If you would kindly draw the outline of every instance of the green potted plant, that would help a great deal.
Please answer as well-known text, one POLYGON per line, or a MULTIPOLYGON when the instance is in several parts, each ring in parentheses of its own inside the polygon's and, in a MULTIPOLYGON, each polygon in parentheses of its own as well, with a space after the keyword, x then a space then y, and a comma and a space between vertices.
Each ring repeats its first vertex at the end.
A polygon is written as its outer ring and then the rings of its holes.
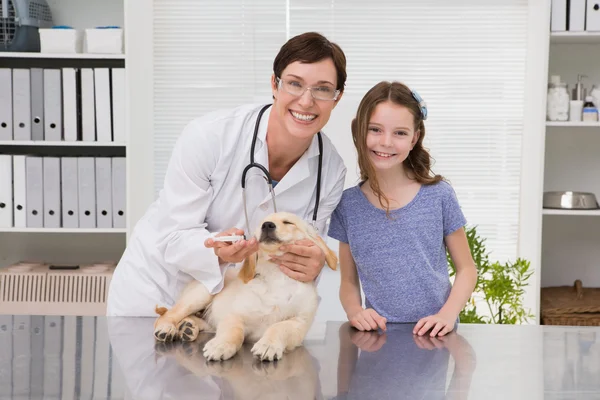
MULTIPOLYGON (((466 227, 465 229, 470 249, 478 271, 478 277, 474 292, 459 316, 460 322, 467 323, 502 324, 520 324, 528 321, 533 315, 530 311, 525 309, 523 305, 523 299, 528 280, 534 272, 530 270, 530 262, 520 258, 513 262, 502 263, 489 261, 489 255, 485 247, 484 239, 479 236, 475 227, 466 227), (483 312, 477 307, 485 307, 487 312, 483 312)), ((455 266, 449 254, 447 253, 450 277, 454 276, 456 272, 455 266)))

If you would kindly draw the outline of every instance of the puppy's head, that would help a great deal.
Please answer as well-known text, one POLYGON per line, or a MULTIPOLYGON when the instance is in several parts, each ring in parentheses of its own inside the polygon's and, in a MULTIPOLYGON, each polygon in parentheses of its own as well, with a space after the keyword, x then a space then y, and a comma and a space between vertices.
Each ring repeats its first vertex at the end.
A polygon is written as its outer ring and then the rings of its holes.
MULTIPOLYGON (((325 254, 325 259, 327 264, 332 270, 336 270, 338 260, 336 255, 326 244, 316 231, 310 224, 293 214, 285 212, 278 212, 270 215, 261 222, 255 231, 254 236, 259 242, 259 251, 262 255, 275 254, 281 254, 279 247, 286 244, 291 244, 296 241, 306 239, 310 240, 318 246, 325 254)), ((256 258, 252 256, 246 259, 240 272, 240 276, 246 282, 250 280, 254 277, 256 268, 256 258)))

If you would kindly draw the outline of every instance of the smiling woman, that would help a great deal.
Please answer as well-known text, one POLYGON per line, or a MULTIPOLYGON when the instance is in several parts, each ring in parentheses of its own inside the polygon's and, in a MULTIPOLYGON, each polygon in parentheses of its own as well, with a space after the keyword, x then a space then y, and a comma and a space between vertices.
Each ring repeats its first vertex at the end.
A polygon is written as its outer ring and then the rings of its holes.
MULTIPOLYGON (((273 99, 273 105, 256 104, 244 105, 228 110, 218 110, 193 120, 185 128, 175 146, 158 199, 150 207, 134 229, 125 252, 112 278, 107 305, 108 315, 129 316, 154 316, 156 305, 172 307, 187 283, 196 280, 212 295, 222 291, 224 270, 235 266, 257 252, 259 243, 240 228, 255 229, 262 219, 271 212, 269 205, 272 197, 262 175, 247 173, 248 197, 242 195, 241 181, 244 171, 250 160, 265 167, 272 179, 278 181, 275 196, 278 211, 288 212, 303 220, 312 219, 320 235, 326 235, 326 222, 341 198, 346 172, 342 159, 327 136, 320 132, 343 95, 346 78, 346 60, 341 48, 318 33, 309 32, 292 38, 283 45, 274 61, 270 83, 273 99), (213 237, 245 235, 250 239, 219 241, 213 237), (249 213, 246 225, 244 203, 249 213), (310 176, 316 170, 319 180, 310 176)), ((311 282, 318 276, 325 263, 326 255, 320 247, 301 242, 288 245, 285 254, 268 262, 296 281, 311 282)))

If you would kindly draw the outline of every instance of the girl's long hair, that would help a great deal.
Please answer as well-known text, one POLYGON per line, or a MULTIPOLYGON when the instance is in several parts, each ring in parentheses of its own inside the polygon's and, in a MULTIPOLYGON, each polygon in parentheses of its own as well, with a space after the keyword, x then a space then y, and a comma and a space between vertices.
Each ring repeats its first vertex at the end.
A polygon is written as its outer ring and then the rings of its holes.
POLYGON ((419 131, 419 138, 403 164, 406 171, 411 171, 419 183, 426 185, 434 184, 444 179, 441 175, 434 174, 431 170, 432 159, 427 149, 422 146, 425 135, 425 128, 422 113, 419 104, 408 87, 400 82, 390 82, 384 81, 377 84, 366 93, 359 105, 356 116, 353 120, 351 127, 354 144, 358 154, 358 160, 361 182, 368 180, 371 188, 378 198, 380 203, 386 210, 386 214, 389 215, 389 200, 383 193, 380 188, 375 171, 370 159, 366 141, 370 119, 377 105, 384 102, 389 101, 395 104, 406 107, 414 117, 414 132, 419 131))

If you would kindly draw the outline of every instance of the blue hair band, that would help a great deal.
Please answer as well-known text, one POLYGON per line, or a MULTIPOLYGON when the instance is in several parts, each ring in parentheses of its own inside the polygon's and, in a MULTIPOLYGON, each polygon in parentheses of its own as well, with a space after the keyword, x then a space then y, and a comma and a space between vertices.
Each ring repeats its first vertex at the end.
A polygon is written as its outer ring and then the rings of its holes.
POLYGON ((420 107, 422 115, 423 120, 426 120, 428 112, 426 103, 422 98, 416 91, 411 89, 412 95, 418 103, 420 107))

